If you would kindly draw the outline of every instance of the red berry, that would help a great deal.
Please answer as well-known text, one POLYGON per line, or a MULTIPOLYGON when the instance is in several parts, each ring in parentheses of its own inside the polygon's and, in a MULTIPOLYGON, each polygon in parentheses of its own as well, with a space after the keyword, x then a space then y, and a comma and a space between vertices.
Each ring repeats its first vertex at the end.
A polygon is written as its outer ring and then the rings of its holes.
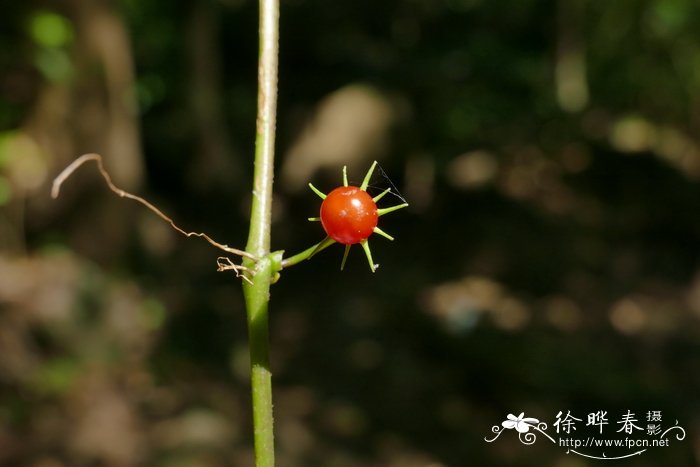
POLYGON ((331 191, 326 197, 322 203, 320 210, 321 223, 328 236, 339 243, 348 245, 359 243, 367 239, 373 232, 378 222, 378 213, 376 203, 366 191, 354 186, 342 186, 331 191))

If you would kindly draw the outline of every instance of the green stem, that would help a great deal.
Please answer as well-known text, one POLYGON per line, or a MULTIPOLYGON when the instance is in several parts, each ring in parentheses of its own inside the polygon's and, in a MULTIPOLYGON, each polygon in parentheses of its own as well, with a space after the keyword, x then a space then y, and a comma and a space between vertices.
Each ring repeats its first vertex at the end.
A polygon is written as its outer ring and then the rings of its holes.
POLYGON ((255 266, 255 275, 250 285, 244 281, 243 286, 247 309, 251 375, 251 383, 254 435, 256 467, 274 467, 274 446, 271 375, 269 360, 268 313, 269 292, 273 271, 271 258, 267 256, 259 260, 255 266))
POLYGON ((283 259, 280 264, 281 268, 286 268, 297 264, 305 260, 310 259, 314 255, 319 252, 323 250, 334 243, 336 242, 328 237, 316 244, 299 253, 288 258, 283 259))
POLYGON ((260 0, 259 29, 258 108, 253 192, 250 229, 246 251, 258 258, 258 262, 248 259, 243 260, 245 266, 255 271, 250 283, 244 281, 243 286, 248 318, 255 453, 256 467, 274 467, 274 446, 271 376, 269 361, 268 311, 270 286, 280 264, 270 252, 271 210, 277 97, 279 8, 279 0, 260 0))

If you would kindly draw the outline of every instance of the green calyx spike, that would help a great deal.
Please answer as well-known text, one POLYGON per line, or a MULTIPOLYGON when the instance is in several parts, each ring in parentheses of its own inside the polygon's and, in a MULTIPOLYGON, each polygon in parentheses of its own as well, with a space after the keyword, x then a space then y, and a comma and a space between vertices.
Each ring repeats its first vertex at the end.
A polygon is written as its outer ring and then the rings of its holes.
POLYGON ((361 242, 360 243, 364 250, 371 270, 374 274, 378 265, 375 265, 372 258, 371 252, 368 241, 366 240, 365 240, 361 242))
POLYGON ((367 188, 373 172, 377 164, 377 163, 376 159, 372 164, 364 178, 362 183, 360 187, 361 190, 366 191, 367 188))
POLYGON ((347 244, 346 246, 345 244, 344 254, 342 260, 340 269, 343 270, 346 263, 347 258, 351 247, 351 245, 347 244))
POLYGON ((316 188, 313 184, 309 183, 308 185, 313 192, 318 195, 321 199, 325 199, 326 198, 326 194, 325 194, 316 188))
POLYGON ((391 241, 395 240, 394 239, 394 237, 388 234, 379 228, 377 227, 375 227, 373 231, 373 232, 378 234, 386 238, 391 241))
POLYGON ((376 203, 388 193, 390 192, 391 188, 387 188, 381 193, 373 198, 373 201, 376 203))
POLYGON ((377 212, 379 216, 404 208, 408 206, 408 203, 403 203, 398 205, 385 208, 378 209, 377 212))

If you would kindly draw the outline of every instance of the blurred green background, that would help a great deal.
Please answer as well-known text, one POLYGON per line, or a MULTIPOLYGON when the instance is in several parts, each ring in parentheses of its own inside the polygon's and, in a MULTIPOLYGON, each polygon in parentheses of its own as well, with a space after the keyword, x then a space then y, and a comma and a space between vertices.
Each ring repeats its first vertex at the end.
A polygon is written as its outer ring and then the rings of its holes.
MULTIPOLYGON (((324 237, 319 224, 305 221, 318 212, 319 199, 305 187, 309 180, 325 192, 339 184, 343 164, 356 184, 375 158, 384 170, 373 179, 373 190, 394 185, 412 206, 382 219, 381 227, 397 239, 371 241, 380 269, 372 275, 359 248, 353 251, 344 272, 338 270, 343 249, 336 246, 285 272, 272 290, 271 325, 278 465, 286 467, 593 466, 601 462, 574 455, 540 437, 528 447, 509 429, 491 444, 483 439, 512 412, 553 424, 559 410, 585 420, 587 413, 606 409, 613 438, 621 415, 631 409, 645 429, 647 411, 662 411, 664 428, 677 423, 686 429, 686 439, 605 465, 688 466, 700 464, 700 100, 700 5, 692 0, 589 1, 581 0, 418 0, 354 1, 282 0, 280 83, 273 247, 295 254, 324 237)), ((184 239, 144 208, 108 192, 94 167, 84 167, 68 181, 58 201, 49 198, 50 180, 80 153, 99 152, 119 186, 146 197, 188 230, 205 231, 224 244, 244 246, 250 200, 256 98, 257 4, 249 0, 62 0, 5 2, 0 20, 0 466, 252 466, 245 316, 238 278, 215 272, 218 251, 198 239, 184 239)))

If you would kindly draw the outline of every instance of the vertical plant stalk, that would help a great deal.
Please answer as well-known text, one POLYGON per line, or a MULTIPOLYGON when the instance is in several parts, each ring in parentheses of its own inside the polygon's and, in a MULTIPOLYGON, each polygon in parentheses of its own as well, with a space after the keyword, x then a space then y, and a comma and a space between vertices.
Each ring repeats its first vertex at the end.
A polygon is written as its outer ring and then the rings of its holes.
POLYGON ((274 446, 271 377, 269 361, 268 307, 270 286, 279 264, 270 252, 271 213, 277 94, 279 15, 279 0, 259 0, 259 43, 258 98, 254 176, 250 230, 246 251, 256 257, 257 261, 245 260, 243 265, 256 271, 250 283, 242 283, 246 303, 249 337, 255 453, 256 467, 274 467, 274 446))

